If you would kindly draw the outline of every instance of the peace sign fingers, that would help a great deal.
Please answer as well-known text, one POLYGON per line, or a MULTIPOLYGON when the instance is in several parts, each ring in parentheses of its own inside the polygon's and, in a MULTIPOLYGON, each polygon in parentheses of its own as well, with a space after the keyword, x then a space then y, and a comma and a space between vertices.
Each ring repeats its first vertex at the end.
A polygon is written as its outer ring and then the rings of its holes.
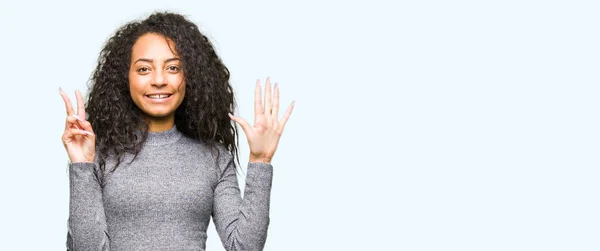
POLYGON ((63 143, 71 161, 72 162, 91 162, 94 160, 95 152, 95 136, 91 124, 85 119, 86 117, 83 97, 79 91, 75 91, 77 106, 77 111, 75 111, 68 95, 59 87, 59 92, 65 104, 67 114, 65 128, 62 138, 63 143))

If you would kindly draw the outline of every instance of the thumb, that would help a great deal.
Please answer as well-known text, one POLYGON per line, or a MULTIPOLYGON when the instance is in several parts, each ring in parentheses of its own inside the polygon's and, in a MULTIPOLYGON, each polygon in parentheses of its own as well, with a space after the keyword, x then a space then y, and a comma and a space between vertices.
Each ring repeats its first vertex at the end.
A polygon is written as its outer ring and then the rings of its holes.
POLYGON ((240 125, 247 136, 251 133, 251 127, 248 122, 244 119, 240 117, 232 115, 231 113, 228 113, 229 116, 232 120, 240 125))

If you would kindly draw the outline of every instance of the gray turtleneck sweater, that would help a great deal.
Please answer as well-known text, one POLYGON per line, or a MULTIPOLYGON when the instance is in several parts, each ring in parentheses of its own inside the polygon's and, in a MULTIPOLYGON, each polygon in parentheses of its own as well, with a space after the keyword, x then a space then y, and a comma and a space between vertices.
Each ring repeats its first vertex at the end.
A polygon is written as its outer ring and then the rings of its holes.
MULTIPOLYGON (((218 147, 219 157, 205 144, 185 136, 174 127, 167 131, 150 133, 139 155, 131 162, 132 156, 127 155, 114 172, 107 174, 104 186, 99 183, 99 171, 97 163, 73 163, 69 164, 70 188, 70 200, 67 242, 67 249, 76 251, 87 250, 205 250, 206 232, 211 216, 224 247, 228 250, 262 250, 266 240, 269 221, 269 209, 273 167, 266 163, 248 163, 243 200, 240 193, 232 155, 222 147, 218 147)), ((109 158, 106 164, 107 168, 114 166, 115 160, 109 158)))

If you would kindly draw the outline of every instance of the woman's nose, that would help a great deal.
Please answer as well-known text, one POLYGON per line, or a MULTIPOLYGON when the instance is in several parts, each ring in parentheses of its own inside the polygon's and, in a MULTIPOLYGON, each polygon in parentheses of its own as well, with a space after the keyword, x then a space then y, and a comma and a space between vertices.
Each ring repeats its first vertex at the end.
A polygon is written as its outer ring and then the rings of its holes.
POLYGON ((165 74, 160 71, 155 71, 154 78, 152 82, 152 85, 158 87, 162 87, 166 85, 167 85, 167 83, 166 79, 164 75, 165 74))

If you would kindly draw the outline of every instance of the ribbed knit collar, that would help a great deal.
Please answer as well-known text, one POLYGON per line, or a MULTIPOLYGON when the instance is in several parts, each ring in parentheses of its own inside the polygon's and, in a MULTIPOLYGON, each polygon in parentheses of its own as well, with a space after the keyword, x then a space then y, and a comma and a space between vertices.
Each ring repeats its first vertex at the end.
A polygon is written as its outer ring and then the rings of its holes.
POLYGON ((176 126, 175 125, 170 129, 165 131, 155 132, 148 132, 148 135, 145 143, 146 145, 157 146, 171 144, 177 141, 182 137, 182 133, 181 132, 177 130, 176 126))

